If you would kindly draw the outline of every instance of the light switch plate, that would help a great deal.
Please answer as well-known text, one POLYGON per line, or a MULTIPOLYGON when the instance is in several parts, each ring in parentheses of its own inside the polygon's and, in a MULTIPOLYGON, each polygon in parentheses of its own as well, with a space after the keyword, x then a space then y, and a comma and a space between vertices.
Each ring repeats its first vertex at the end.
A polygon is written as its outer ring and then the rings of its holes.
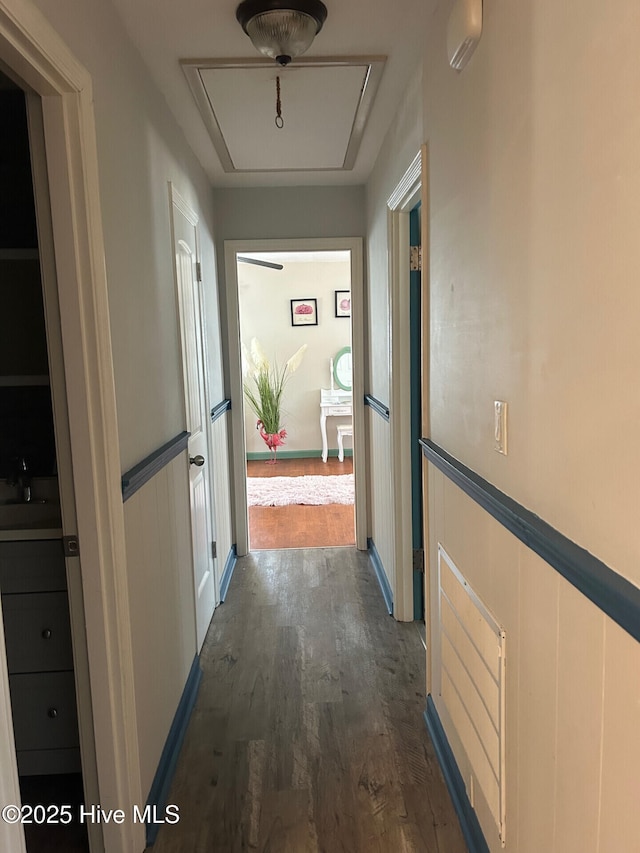
POLYGON ((507 455, 507 403, 503 401, 494 401, 494 449, 503 455, 507 455))

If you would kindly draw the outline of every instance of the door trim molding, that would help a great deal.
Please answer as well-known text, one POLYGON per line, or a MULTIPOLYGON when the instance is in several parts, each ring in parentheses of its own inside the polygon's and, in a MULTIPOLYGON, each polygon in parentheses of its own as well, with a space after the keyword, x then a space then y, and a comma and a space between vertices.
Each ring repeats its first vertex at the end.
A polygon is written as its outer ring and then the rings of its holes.
POLYGON ((387 217, 389 256, 389 296, 391 336, 389 357, 390 395, 390 438, 393 493, 394 571, 393 597, 395 618, 402 621, 412 621, 414 617, 412 525, 411 454, 411 391, 408 379, 410 374, 409 299, 409 215, 410 211, 421 199, 422 177, 422 150, 417 154, 387 201, 387 217))
POLYGON ((234 488, 234 527, 237 555, 242 557, 249 551, 249 538, 246 484, 246 440, 244 422, 244 404, 241 362, 239 300, 236 255, 251 252, 288 251, 318 251, 349 250, 351 254, 352 317, 351 322, 353 363, 357 366, 353 374, 353 451, 354 463, 356 548, 367 551, 367 523, 365 453, 364 384, 364 317, 363 240, 359 237, 330 238, 234 240, 224 240, 225 275, 228 334, 228 360, 230 383, 232 435, 232 477, 234 488))
MULTIPOLYGON (((121 808, 123 803, 142 803, 136 716, 123 511, 120 481, 120 461, 98 173, 98 163, 91 78, 38 9, 23 0, 0 0, 0 59, 23 86, 41 96, 47 159, 62 331, 66 351, 75 354, 64 363, 72 446, 78 533, 83 545, 82 572, 99 788, 103 808, 121 808)), ((102 826, 104 847, 114 853, 123 853, 144 847, 144 827, 128 822, 102 826)))

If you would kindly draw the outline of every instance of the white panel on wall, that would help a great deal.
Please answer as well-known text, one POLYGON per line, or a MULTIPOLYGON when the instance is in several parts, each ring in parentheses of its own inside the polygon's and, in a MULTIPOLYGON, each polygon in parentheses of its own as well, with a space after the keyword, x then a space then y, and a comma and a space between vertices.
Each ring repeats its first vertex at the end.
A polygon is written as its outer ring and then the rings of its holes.
POLYGON ((475 785, 479 786, 493 816, 503 847, 506 843, 505 830, 505 633, 459 571, 440 544, 438 550, 439 628, 441 652, 441 697, 458 734, 472 771, 471 778, 466 782, 470 799, 473 804, 475 785))
POLYGON ((370 437, 369 460, 371 519, 370 534, 381 560, 390 585, 393 590, 395 583, 393 511, 392 512, 393 494, 391 479, 390 425, 371 408, 367 408, 369 420, 369 433, 370 437))
POLYGON ((193 594, 188 465, 185 452, 176 457, 124 503, 127 561, 131 569, 128 576, 131 611, 135 616, 132 625, 132 636, 141 783, 145 795, 150 789, 196 650, 196 632, 193 594))
MULTIPOLYGON (((224 416, 218 418, 211 424, 211 451, 213 458, 212 466, 214 473, 213 477, 215 522, 214 526, 217 544, 218 562, 218 580, 220 580, 233 543, 231 492, 229 460, 228 423, 231 414, 227 412, 224 416)), ((219 598, 219 588, 217 594, 219 598)))

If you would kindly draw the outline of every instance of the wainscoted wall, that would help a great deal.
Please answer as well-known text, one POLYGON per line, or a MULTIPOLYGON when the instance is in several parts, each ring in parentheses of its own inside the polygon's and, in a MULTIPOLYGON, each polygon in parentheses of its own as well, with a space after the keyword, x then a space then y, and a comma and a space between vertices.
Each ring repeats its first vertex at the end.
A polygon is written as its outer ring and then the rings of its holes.
POLYGON ((221 404, 213 409, 210 437, 210 451, 212 455, 212 471, 214 506, 214 527, 217 546, 217 594, 220 598, 220 586, 225 566, 234 544, 232 524, 231 487, 229 464, 229 446, 228 437, 230 413, 228 406, 221 404))
POLYGON ((638 849, 637 819, 640 709, 640 644, 629 634, 429 462, 431 590, 431 694, 490 850, 502 850, 496 827, 479 785, 471 783, 471 764, 462 747, 464 724, 454 727, 441 691, 442 659, 438 638, 437 548, 440 544, 507 634, 506 650, 506 850, 521 853, 568 853, 605 853, 638 849))
POLYGON ((394 548, 393 514, 391 510, 392 494, 390 431, 389 421, 368 404, 365 409, 369 439, 369 456, 368 463, 370 479, 370 537, 375 547, 381 565, 386 575, 390 588, 393 589, 395 581, 393 560, 394 548))
POLYGON ((154 778, 167 737, 196 653, 196 633, 194 607, 187 451, 183 450, 138 489, 124 503, 126 543, 128 565, 137 722, 140 756, 140 770, 143 794, 147 796, 154 778))

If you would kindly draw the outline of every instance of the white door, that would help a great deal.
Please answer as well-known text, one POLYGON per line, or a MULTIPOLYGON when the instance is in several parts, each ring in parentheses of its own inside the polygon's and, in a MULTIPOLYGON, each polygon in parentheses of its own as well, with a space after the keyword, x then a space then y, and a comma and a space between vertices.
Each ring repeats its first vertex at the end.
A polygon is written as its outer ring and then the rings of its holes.
POLYGON ((202 304, 197 258, 197 218, 172 187, 173 236, 178 304, 180 319, 186 419, 186 428, 190 434, 188 442, 190 498, 193 556, 195 613, 196 617, 197 649, 200 650, 213 614, 216 598, 213 550, 211 496, 209 484, 208 431, 210 418, 206 403, 205 343, 203 335, 202 304))

